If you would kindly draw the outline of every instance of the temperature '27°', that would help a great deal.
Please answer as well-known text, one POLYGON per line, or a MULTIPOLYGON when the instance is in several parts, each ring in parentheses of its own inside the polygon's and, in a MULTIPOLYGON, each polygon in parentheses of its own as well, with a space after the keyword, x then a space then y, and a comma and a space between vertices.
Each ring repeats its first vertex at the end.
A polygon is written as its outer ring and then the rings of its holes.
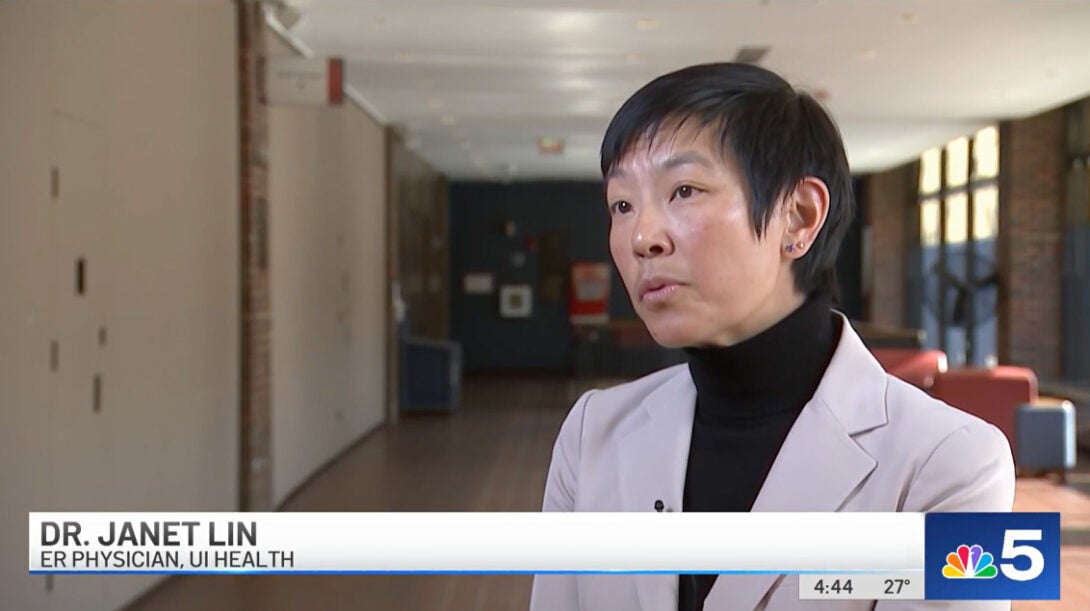
POLYGON ((885 591, 884 589, 885 594, 900 594, 903 587, 910 585, 911 581, 910 579, 884 579, 885 591))

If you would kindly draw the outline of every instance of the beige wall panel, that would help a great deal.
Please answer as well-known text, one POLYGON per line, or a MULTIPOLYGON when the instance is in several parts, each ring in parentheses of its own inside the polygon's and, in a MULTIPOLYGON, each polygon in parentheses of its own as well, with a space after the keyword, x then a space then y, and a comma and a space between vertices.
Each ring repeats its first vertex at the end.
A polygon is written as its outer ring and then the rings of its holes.
POLYGON ((52 335, 50 304, 51 273, 49 168, 53 162, 51 112, 48 104, 55 85, 49 74, 53 63, 52 35, 55 8, 38 4, 0 3, 0 92, 0 178, 0 286, 4 292, 0 304, 0 487, 0 514, 6 518, 0 522, 0 586, 6 606, 30 610, 48 609, 50 604, 44 577, 27 575, 26 545, 28 534, 25 512, 49 505, 51 493, 49 484, 54 455, 45 439, 50 430, 49 339, 52 335))
MULTIPOLYGON (((32 510, 232 510, 237 504, 238 307, 237 234, 238 175, 235 28, 231 2, 127 3, 108 2, 0 4, 0 145, 0 279, 6 298, 0 301, 0 467, 3 515, 18 516, 32 510), (74 296, 74 257, 87 260, 87 294, 74 296), (102 411, 92 413, 92 378, 102 375, 102 411), (60 338, 60 370, 49 372, 49 342, 60 338), (49 170, 59 165, 61 197, 50 197, 49 170), (106 327, 106 343, 99 344, 99 328, 106 327)), ((157 581, 157 577, 58 577, 48 594, 44 578, 26 576, 26 521, 15 519, 0 523, 0 585, 6 609, 112 609, 123 605, 157 581)))
MULTIPOLYGON (((272 313, 272 365, 273 503, 278 504, 320 467, 383 421, 385 260, 384 209, 385 155, 382 129, 353 104, 336 108, 272 107, 269 113, 270 258, 272 313)), ((289 55, 293 52, 272 34, 268 35, 269 54, 289 55)))

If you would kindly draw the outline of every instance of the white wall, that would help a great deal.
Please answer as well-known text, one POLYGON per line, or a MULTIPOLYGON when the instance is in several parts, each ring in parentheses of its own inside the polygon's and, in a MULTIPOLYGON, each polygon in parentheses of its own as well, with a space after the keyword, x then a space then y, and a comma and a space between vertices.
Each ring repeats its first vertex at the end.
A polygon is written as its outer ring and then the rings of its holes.
POLYGON ((0 427, 0 607, 7 609, 110 609, 122 605, 158 579, 154 577, 59 576, 48 594, 44 577, 27 575, 27 511, 41 510, 231 510, 237 507, 238 371, 238 210, 237 96, 234 6, 228 0, 193 2, 0 3, 0 427), (87 294, 75 295, 75 258, 87 260, 87 294), (103 410, 92 412, 92 379, 103 376, 103 410), (60 166, 60 197, 50 196, 50 166, 60 166), (59 370, 50 372, 50 341, 59 341, 59 370), (106 327, 106 344, 99 343, 99 327, 106 327))
MULTIPOLYGON (((383 129, 352 103, 336 108, 275 107, 269 111, 269 194, 272 325, 272 359, 273 503, 281 503, 318 468, 384 421, 385 347, 385 146, 383 129)), ((293 52, 270 31, 266 37, 269 55, 287 55, 293 52)))

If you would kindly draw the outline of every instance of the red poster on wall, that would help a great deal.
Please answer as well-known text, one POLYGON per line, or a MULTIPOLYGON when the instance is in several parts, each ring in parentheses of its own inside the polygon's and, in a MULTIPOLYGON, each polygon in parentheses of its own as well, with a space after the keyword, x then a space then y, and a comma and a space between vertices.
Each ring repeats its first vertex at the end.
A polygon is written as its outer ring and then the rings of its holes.
POLYGON ((578 262, 571 265, 570 317, 572 324, 595 324, 608 322, 608 307, 610 284, 610 268, 607 263, 595 262, 578 262))

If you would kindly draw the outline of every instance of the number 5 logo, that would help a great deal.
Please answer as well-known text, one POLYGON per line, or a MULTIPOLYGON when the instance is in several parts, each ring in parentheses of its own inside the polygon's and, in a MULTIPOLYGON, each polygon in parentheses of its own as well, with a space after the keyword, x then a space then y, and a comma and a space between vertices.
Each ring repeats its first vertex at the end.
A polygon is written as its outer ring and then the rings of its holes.
POLYGON ((1002 554, 1002 559, 1009 560, 1024 556, 1030 560, 1029 567, 1024 569, 1017 569, 1013 563, 1000 563, 1000 569, 1007 578, 1016 581, 1029 581, 1035 579, 1043 573, 1045 563, 1044 558, 1040 550, 1030 545, 1015 545, 1021 541, 1042 541, 1042 530, 1005 530, 1002 554))

